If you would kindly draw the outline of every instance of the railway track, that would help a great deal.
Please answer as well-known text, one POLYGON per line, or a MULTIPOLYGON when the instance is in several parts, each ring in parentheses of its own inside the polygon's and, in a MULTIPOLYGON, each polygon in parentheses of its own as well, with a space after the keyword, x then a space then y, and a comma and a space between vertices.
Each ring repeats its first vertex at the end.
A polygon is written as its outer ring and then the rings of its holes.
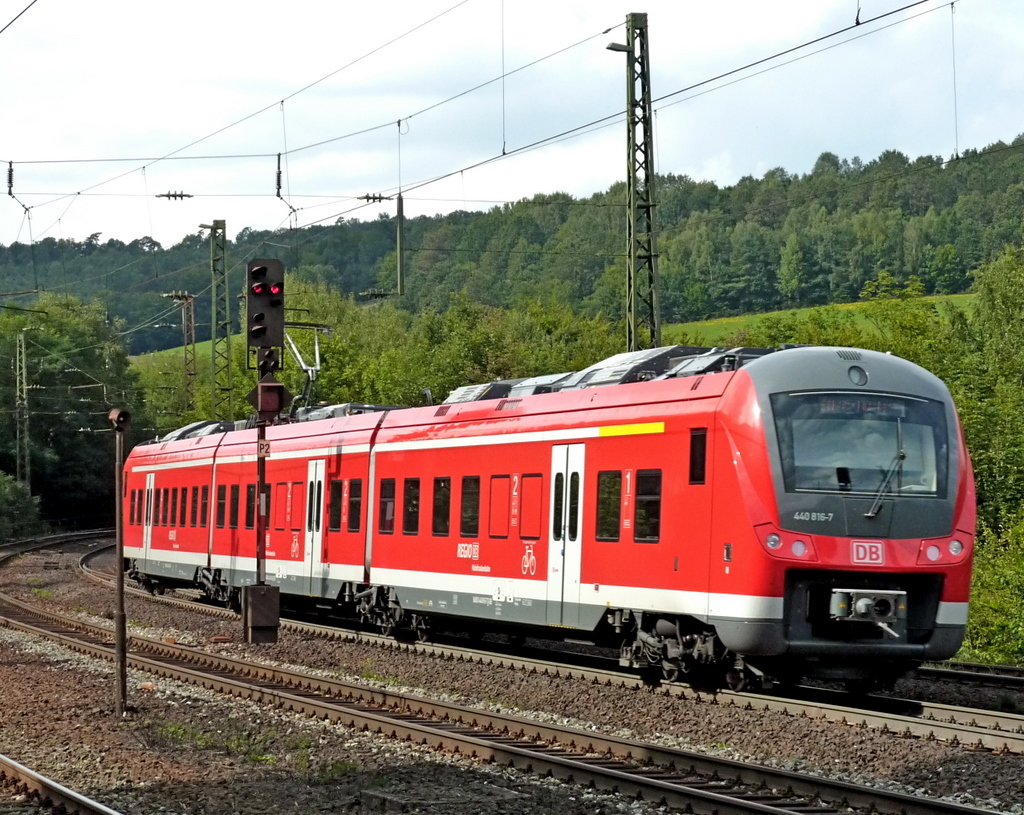
POLYGON ((5 792, 0 797, 0 815, 17 813, 25 815, 34 809, 40 812, 60 812, 66 815, 120 815, 115 810, 66 788, 54 781, 35 772, 4 755, 0 755, 0 787, 5 792))
MULTIPOLYGON (((517 768, 635 796, 695 812, 734 813, 803 813, 876 812, 965 815, 983 810, 723 759, 441 702, 229 658, 170 643, 131 636, 129 662, 131 668, 316 717, 517 768)), ((100 659, 114 659, 109 630, 58 615, 41 613, 12 598, 0 594, 2 625, 60 642, 78 652, 100 659)))
MULTIPOLYGON (((766 711, 823 720, 850 727, 871 728, 903 737, 936 740, 967 749, 1024 755, 1024 715, 884 697, 862 697, 853 707, 848 693, 801 686, 785 697, 772 694, 699 689, 684 683, 663 683, 659 689, 672 695, 718 705, 766 711)), ((398 642, 394 638, 313 623, 282 620, 282 629, 332 639, 357 640, 391 648, 403 648, 445 659, 456 659, 487 666, 502 666, 544 674, 570 676, 606 685, 637 688, 647 687, 640 676, 613 668, 595 667, 593 657, 584 656, 573 664, 569 653, 559 652, 558 659, 533 657, 485 649, 481 644, 467 647, 444 642, 428 643, 398 642)), ((192 599, 163 596, 153 599, 219 616, 234 617, 235 613, 218 607, 198 604, 192 599)), ((84 564, 83 568, 91 579, 109 582, 112 577, 84 564)), ((139 589, 129 589, 149 598, 149 593, 139 589)), ((87 560, 102 554, 96 551, 82 560, 87 560)))
POLYGON ((989 665, 961 662, 952 662, 939 665, 922 667, 916 672, 920 677, 948 681, 966 685, 977 684, 1013 691, 1024 690, 1024 667, 1001 665, 989 665))

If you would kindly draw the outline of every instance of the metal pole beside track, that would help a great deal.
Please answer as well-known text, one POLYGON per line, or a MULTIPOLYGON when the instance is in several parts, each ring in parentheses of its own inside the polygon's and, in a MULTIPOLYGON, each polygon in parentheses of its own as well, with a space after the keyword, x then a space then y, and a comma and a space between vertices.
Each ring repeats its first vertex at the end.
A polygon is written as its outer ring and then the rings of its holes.
POLYGON ((123 522, 123 481, 124 435, 130 425, 131 415, 128 411, 115 408, 108 414, 113 426, 115 439, 115 554, 116 586, 114 623, 115 635, 115 715, 122 718, 127 710, 127 650, 126 619, 124 595, 124 545, 123 522))
POLYGON ((257 423, 257 475, 256 560, 256 585, 264 586, 266 582, 266 533, 268 525, 266 491, 266 459, 264 453, 264 445, 266 437, 266 422, 260 419, 257 423))

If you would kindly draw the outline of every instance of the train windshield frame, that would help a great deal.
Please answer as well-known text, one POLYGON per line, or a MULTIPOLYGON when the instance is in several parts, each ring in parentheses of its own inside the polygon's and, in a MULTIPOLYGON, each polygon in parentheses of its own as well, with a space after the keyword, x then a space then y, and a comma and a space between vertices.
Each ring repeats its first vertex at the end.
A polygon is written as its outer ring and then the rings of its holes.
POLYGON ((789 493, 823 493, 868 496, 886 494, 903 497, 946 498, 949 464, 949 438, 944 405, 939 401, 897 394, 829 391, 777 393, 770 396, 785 491, 789 493))

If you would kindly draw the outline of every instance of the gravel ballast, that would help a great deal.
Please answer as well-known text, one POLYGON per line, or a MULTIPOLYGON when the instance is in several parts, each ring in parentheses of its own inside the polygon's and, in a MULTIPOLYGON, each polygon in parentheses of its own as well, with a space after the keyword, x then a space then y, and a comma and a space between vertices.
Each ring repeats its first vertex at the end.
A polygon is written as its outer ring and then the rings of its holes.
MULTIPOLYGON (((598 813, 665 811, 656 805, 603 795, 548 779, 541 779, 275 711, 140 674, 129 675, 131 716, 114 721, 112 668, 12 632, 0 631, 0 681, 5 689, 0 728, 0 752, 127 813, 393 812, 598 813)), ((657 692, 599 686, 584 681, 450 661, 358 643, 335 642, 283 632, 278 645, 246 646, 239 619, 224 620, 127 596, 126 609, 131 635, 164 638, 251 660, 313 668, 395 690, 404 690, 691 749, 951 800, 996 811, 1024 815, 1024 757, 978 752, 770 712, 745 710, 682 699, 657 692)), ((0 569, 0 590, 97 621, 113 618, 113 592, 84 579, 73 570, 78 554, 25 556, 0 569)))

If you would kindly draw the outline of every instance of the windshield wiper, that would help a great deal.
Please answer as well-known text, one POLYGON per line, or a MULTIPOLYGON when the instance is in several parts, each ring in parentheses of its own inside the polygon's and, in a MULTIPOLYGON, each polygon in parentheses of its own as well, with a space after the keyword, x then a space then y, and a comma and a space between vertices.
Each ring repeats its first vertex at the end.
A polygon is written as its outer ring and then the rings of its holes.
POLYGON ((901 470, 902 464, 906 457, 905 449, 903 449, 902 428, 901 419, 897 418, 897 453, 885 474, 882 482, 871 507, 863 516, 867 518, 875 518, 880 510, 883 497, 887 491, 894 476, 901 470))

